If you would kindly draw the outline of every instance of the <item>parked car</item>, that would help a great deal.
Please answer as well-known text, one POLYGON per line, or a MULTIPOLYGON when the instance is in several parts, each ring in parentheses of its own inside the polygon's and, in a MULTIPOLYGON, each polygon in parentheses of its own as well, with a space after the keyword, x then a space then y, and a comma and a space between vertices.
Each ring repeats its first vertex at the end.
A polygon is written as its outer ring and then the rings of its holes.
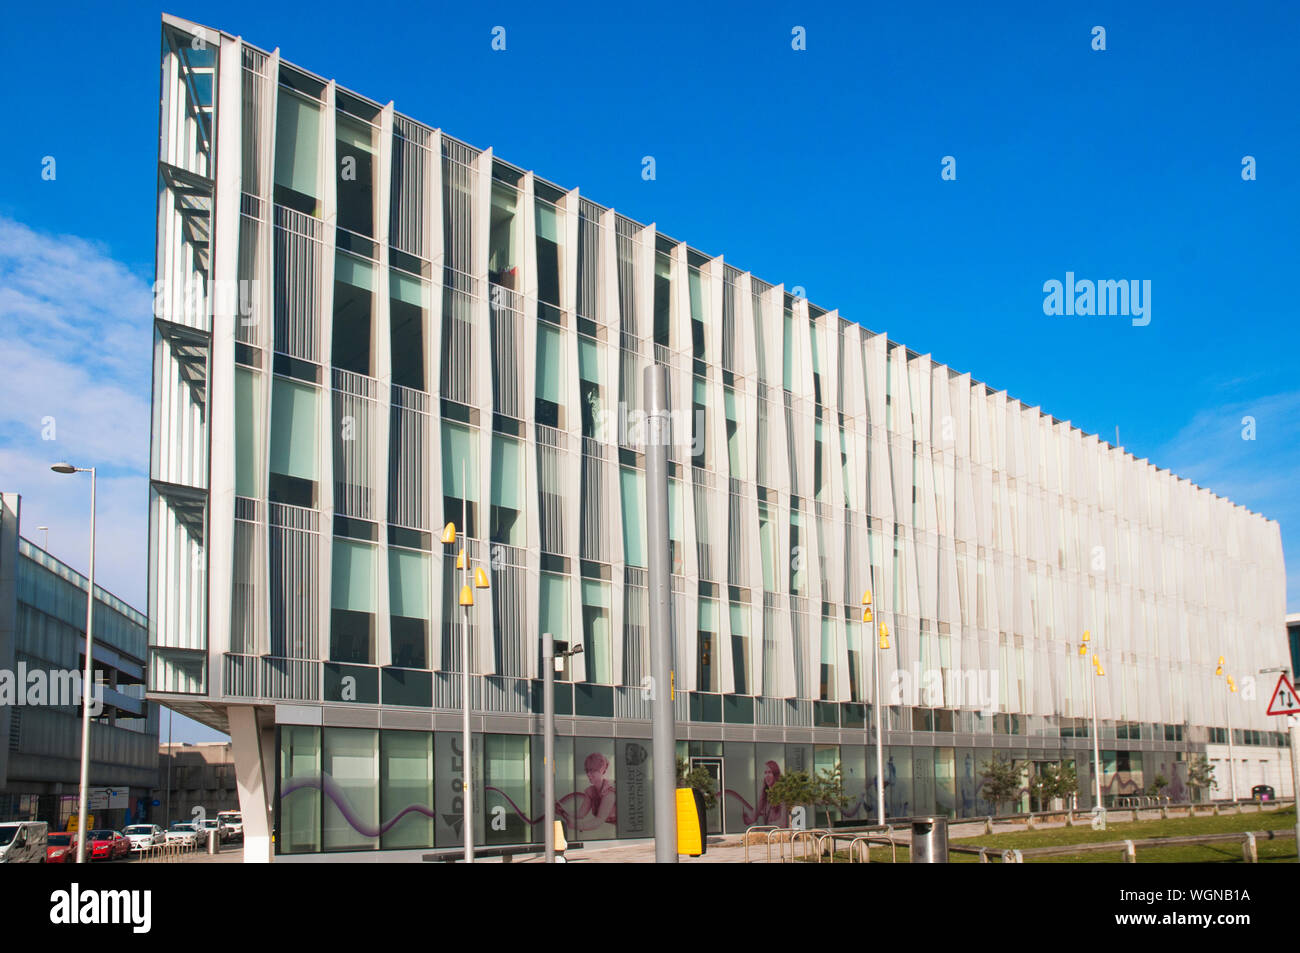
POLYGON ((224 811, 218 813, 217 819, 226 825, 230 832, 229 839, 241 842, 243 841, 243 831, 242 814, 238 811, 224 811))
POLYGON ((1275 800, 1275 796, 1274 789, 1268 785, 1255 785, 1251 791, 1251 797, 1256 800, 1261 801, 1271 801, 1275 800))
POLYGON ((90 830, 87 835, 87 855, 90 860, 113 860, 128 856, 131 850, 131 842, 119 832, 106 829, 90 830))
POLYGON ((156 846, 160 846, 166 842, 166 835, 162 828, 153 824, 138 824, 126 827, 122 833, 129 842, 131 851, 144 851, 156 846))
POLYGON ((77 844, 75 835, 69 832, 54 832, 47 835, 46 863, 75 863, 77 844))
POLYGON ((42 863, 46 861, 48 830, 48 823, 41 821, 14 821, 0 823, 0 863, 42 863))
POLYGON ((206 818, 200 823, 202 837, 203 837, 202 845, 206 847, 209 830, 217 830, 218 844, 224 844, 231 838, 232 834, 230 828, 218 818, 206 818))
POLYGON ((190 822, 174 822, 166 832, 166 843, 172 843, 179 842, 182 846, 195 847, 200 844, 201 836, 196 825, 190 822))

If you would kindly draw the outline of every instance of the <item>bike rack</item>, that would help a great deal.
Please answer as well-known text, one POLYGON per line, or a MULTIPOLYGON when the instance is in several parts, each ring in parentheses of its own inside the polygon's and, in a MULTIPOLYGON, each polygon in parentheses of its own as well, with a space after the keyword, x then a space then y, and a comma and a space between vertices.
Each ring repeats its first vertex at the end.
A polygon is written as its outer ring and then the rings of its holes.
POLYGON ((767 862, 770 862, 770 842, 766 835, 780 829, 774 825, 755 825, 746 829, 743 839, 745 850, 745 863, 751 863, 750 856, 751 835, 763 835, 763 843, 768 844, 768 851, 767 862))

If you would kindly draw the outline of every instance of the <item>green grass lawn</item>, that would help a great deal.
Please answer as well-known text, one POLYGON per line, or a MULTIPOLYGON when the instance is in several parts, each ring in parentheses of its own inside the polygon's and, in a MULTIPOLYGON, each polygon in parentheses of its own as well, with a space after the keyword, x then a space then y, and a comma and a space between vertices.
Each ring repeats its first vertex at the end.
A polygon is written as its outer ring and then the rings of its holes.
MULTIPOLYGON (((1105 831, 1093 831, 1086 816, 1077 826, 974 836, 951 840, 952 845, 1024 850, 1032 848, 1090 843, 1108 843, 1131 839, 1252 831, 1289 830, 1294 826, 1294 807, 1274 812, 1195 817, 1173 817, 1167 820, 1141 820, 1137 822, 1109 823, 1105 831)), ((1137 863, 1244 863, 1240 844, 1227 842, 1208 845, 1137 849, 1137 863)), ((1257 849, 1260 862, 1295 862, 1297 855, 1294 839, 1270 841, 1257 837, 1257 849)), ((1120 851, 1094 852, 1038 858, 1026 858, 1026 863, 1122 863, 1120 851)), ((889 847, 872 847, 871 863, 891 862, 889 847)), ((978 863, 978 856, 955 852, 949 854, 952 863, 978 863)), ((899 846, 897 857, 899 863, 910 862, 907 847, 899 846)), ((847 862, 847 853, 839 852, 835 862, 847 862)))

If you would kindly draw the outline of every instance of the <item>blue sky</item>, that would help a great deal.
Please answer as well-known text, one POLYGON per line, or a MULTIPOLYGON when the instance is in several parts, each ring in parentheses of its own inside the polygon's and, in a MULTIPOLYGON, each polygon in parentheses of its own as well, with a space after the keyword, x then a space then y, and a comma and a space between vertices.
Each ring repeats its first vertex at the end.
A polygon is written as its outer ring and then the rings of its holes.
MULTIPOLYGON (((1292 3, 1184 4, 932 4, 875 10, 790 4, 576 6, 500 3, 481 11, 435 5, 320 4, 321 13, 229 1, 181 4, 171 12, 242 36, 299 64, 562 184, 770 281, 803 286, 811 299, 1112 441, 1118 428, 1123 446, 1281 523, 1289 563, 1289 608, 1300 609, 1300 389, 1295 371, 1300 139, 1300 60, 1294 53, 1300 6, 1292 3), (1045 317, 1042 283, 1066 275, 1151 280, 1151 324, 1138 328, 1122 317, 1045 317), (941 157, 955 157, 957 180, 941 181, 941 157), (1255 156, 1258 179, 1242 181, 1242 156, 1255 156), (506 27, 506 51, 491 50, 492 27, 506 27), (793 27, 806 28, 807 50, 791 50, 793 27), (1241 440, 1243 416, 1256 418, 1256 440, 1241 440), (1093 26, 1106 28, 1106 51, 1092 50, 1093 26), (655 156, 656 180, 640 177, 645 155, 655 156)), ((144 605, 150 343, 148 289, 153 269, 159 7, 69 3, 8 9, 0 65, 8 112, 0 166, 0 315, 10 356, 0 388, 0 486, 24 492, 24 527, 50 524, 50 549, 76 567, 85 565, 85 487, 43 469, 51 455, 101 464, 101 515, 112 550, 100 578, 132 603, 144 605), (45 416, 57 420, 57 452, 40 437, 45 416), (41 179, 43 157, 55 157, 56 179, 41 179)))

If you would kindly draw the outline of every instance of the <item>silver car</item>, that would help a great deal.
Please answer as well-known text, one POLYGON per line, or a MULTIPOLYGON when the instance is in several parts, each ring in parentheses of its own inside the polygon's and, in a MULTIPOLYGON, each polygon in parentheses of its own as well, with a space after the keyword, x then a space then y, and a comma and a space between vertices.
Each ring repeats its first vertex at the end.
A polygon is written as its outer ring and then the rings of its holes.
POLYGON ((144 851, 164 844, 167 840, 165 832, 158 825, 150 824, 137 824, 126 827, 121 833, 130 840, 132 851, 144 851))
POLYGON ((182 846, 191 847, 197 847, 200 843, 202 837, 197 826, 193 823, 187 822, 174 822, 166 832, 166 843, 173 843, 179 842, 182 846))

